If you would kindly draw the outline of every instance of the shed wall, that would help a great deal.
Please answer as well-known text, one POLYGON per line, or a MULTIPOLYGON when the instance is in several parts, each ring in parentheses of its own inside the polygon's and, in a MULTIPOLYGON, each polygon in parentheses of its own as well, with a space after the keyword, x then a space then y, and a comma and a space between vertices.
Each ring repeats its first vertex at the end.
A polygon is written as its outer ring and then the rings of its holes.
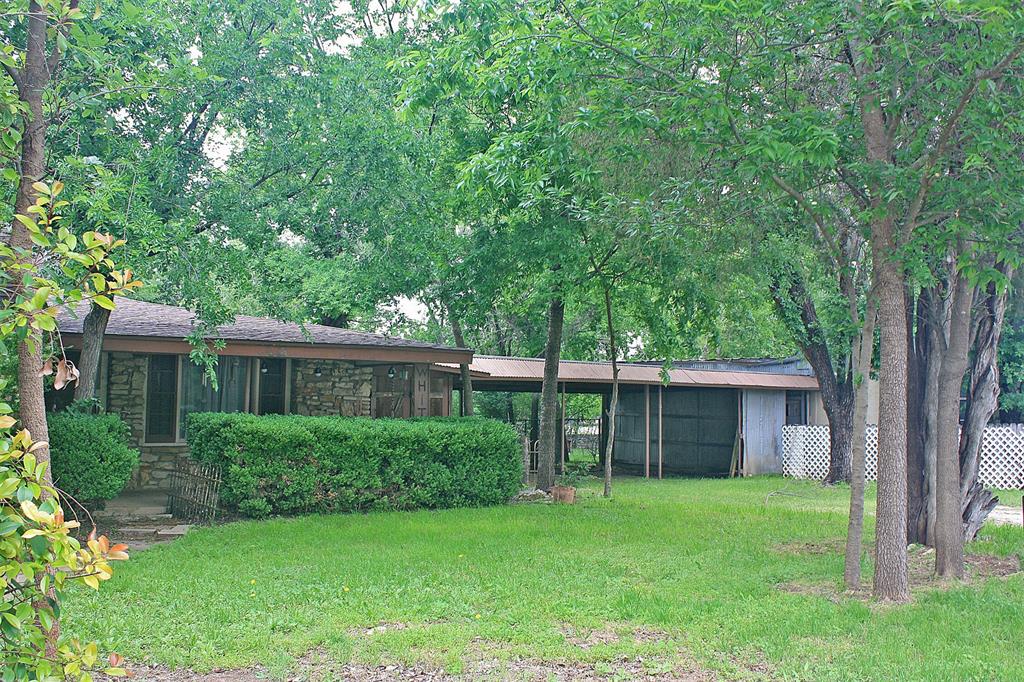
POLYGON ((782 473, 782 446, 781 441, 782 427, 785 423, 786 391, 779 391, 746 389, 743 393, 744 475, 750 475, 782 473))
POLYGON ((722 475, 729 473, 738 422, 737 407, 738 393, 735 389, 713 388, 667 388, 662 391, 663 428, 658 426, 658 389, 648 391, 649 403, 645 399, 644 388, 621 387, 617 418, 614 456, 616 466, 643 474, 647 456, 646 445, 649 441, 651 474, 657 475, 659 452, 664 452, 663 472, 667 474, 722 475), (650 417, 649 440, 646 416, 649 404, 650 417), (663 436, 664 442, 659 444, 659 435, 663 436))

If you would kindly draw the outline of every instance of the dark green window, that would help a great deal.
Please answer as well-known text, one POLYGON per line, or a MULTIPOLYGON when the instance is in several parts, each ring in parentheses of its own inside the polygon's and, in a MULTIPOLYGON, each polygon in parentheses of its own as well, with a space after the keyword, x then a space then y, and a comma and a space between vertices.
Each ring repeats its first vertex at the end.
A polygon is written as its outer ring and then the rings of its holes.
POLYGON ((150 355, 147 382, 146 417, 146 441, 153 443, 175 442, 175 434, 178 356, 173 355, 150 355))
POLYGON ((260 414, 285 414, 286 361, 282 359, 262 359, 258 362, 260 367, 259 384, 258 409, 260 414))

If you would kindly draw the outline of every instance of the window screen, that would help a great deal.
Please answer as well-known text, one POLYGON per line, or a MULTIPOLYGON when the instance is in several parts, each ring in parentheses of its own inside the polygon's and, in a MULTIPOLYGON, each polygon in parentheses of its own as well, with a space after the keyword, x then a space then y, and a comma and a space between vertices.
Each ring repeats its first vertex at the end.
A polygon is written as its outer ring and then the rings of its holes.
POLYGON ((259 414, 285 414, 285 407, 286 361, 282 359, 262 359, 259 363, 260 368, 258 406, 259 414))
POLYGON ((806 425, 808 420, 807 407, 807 394, 803 391, 786 391, 786 412, 785 416, 787 425, 806 425))
POLYGON ((150 355, 147 382, 146 411, 146 441, 154 443, 175 441, 175 422, 178 356, 173 355, 150 355))
POLYGON ((246 410, 246 401, 249 360, 241 357, 221 356, 216 367, 217 385, 216 391, 205 369, 190 363, 183 363, 182 392, 179 411, 179 435, 184 440, 186 415, 192 412, 241 412, 246 410))

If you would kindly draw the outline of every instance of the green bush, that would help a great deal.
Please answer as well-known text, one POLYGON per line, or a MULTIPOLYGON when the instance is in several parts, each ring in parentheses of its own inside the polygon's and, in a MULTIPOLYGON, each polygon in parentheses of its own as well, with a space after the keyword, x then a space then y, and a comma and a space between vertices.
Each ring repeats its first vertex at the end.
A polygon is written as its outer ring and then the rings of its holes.
POLYGON ((68 412, 49 415, 48 420, 52 475, 56 487, 87 507, 115 497, 123 490, 139 460, 139 452, 129 447, 130 429, 117 414, 92 414, 68 412))
POLYGON ((337 512, 478 506, 506 503, 518 490, 522 472, 520 448, 514 428, 500 422, 477 418, 385 419, 202 413, 188 415, 188 441, 193 459, 220 466, 224 472, 220 499, 227 508, 251 517, 308 512, 337 512))

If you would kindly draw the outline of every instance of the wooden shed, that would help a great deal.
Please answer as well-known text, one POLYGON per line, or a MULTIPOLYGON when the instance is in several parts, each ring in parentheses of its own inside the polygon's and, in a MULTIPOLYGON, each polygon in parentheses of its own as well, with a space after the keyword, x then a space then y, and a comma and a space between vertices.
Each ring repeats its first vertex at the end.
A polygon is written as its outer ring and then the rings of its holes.
MULTIPOLYGON (((620 391, 612 463, 621 472, 650 476, 682 475, 720 476, 732 473, 747 475, 781 472, 781 427, 787 423, 807 423, 819 398, 817 381, 809 367, 797 358, 674 362, 666 371, 661 363, 620 363, 620 391)), ((474 390, 540 392, 543 373, 542 358, 511 358, 495 356, 475 356, 471 367, 474 377, 474 390)), ((589 393, 603 396, 602 451, 609 431, 607 421, 612 379, 610 362, 562 361, 559 368, 559 391, 565 393, 589 393)))

